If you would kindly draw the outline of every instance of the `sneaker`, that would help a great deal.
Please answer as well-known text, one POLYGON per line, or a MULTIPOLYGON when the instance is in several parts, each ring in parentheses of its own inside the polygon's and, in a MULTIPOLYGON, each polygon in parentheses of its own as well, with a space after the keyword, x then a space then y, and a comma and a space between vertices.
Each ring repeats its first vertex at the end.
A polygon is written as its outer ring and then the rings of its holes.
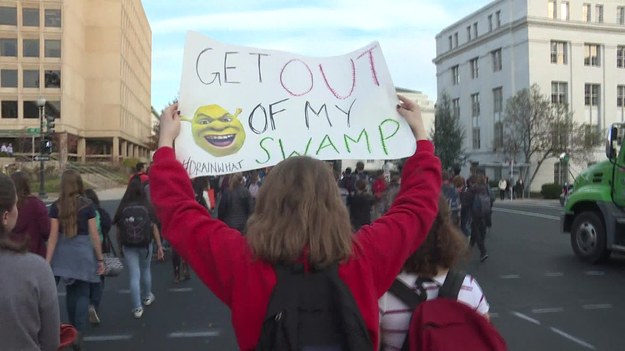
POLYGON ((154 294, 150 293, 150 295, 146 298, 143 299, 143 305, 148 306, 152 304, 155 300, 155 298, 154 294))
POLYGON ((134 318, 138 319, 142 317, 144 309, 140 307, 132 310, 132 311, 134 318))
POLYGON ((482 255, 480 258, 480 262, 483 262, 487 260, 489 256, 486 254, 482 255))
POLYGON ((100 324, 100 320, 96 310, 94 306, 92 305, 90 305, 88 309, 89 321, 92 324, 100 324))

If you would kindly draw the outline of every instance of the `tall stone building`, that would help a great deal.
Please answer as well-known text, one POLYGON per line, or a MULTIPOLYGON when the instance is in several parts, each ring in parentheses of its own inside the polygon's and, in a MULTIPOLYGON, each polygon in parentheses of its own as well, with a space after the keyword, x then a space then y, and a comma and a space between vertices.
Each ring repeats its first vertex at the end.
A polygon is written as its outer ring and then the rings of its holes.
POLYGON ((0 141, 13 144, 16 154, 26 156, 38 151, 36 128, 40 125, 40 110, 37 104, 39 98, 45 99, 45 114, 56 117, 56 131, 53 141, 53 155, 63 163, 68 160, 86 161, 93 160, 117 162, 127 157, 146 158, 150 155, 146 146, 151 130, 151 53, 152 38, 150 26, 140 0, 0 0, 0 141))

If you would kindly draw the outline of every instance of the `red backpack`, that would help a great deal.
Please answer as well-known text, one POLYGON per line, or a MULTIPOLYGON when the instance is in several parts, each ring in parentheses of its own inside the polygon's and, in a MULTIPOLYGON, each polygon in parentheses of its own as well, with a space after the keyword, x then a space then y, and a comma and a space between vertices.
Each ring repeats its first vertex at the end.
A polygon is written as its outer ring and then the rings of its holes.
POLYGON ((427 294, 418 280, 420 294, 416 292, 402 282, 396 279, 389 291, 413 310, 402 351, 427 351, 431 350, 444 351, 506 351, 507 347, 505 341, 489 321, 466 304, 457 301, 458 294, 466 275, 464 272, 455 272, 450 270, 442 287, 440 288, 438 298, 427 300, 427 294))

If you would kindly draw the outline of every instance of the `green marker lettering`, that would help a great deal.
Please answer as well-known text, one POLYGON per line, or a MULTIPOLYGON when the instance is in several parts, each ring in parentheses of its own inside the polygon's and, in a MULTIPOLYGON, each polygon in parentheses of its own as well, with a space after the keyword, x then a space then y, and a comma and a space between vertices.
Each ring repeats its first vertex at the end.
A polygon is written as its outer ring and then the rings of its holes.
POLYGON ((399 129, 400 125, 396 120, 391 119, 387 119, 383 121, 379 125, 378 129, 379 129, 380 140, 385 154, 388 155, 387 145, 386 144, 386 140, 390 139, 391 138, 396 134, 399 129), (390 136, 385 136, 384 132, 382 127, 387 123, 392 123, 395 127, 395 129, 390 136))
POLYGON ((345 146, 348 152, 351 153, 350 145, 349 144, 348 140, 355 143, 359 143, 364 134, 364 136, 367 144, 367 149, 371 154, 371 148, 367 131, 363 128, 358 137, 356 140, 352 138, 348 135, 344 133, 344 138, 345 146))
POLYGON ((330 146, 334 149, 337 154, 341 154, 333 143, 330 137, 326 134, 323 139, 319 146, 318 150, 316 151, 316 155, 318 156, 321 150, 327 147, 331 147, 330 146), (327 143, 326 145, 326 141, 327 139, 327 143))

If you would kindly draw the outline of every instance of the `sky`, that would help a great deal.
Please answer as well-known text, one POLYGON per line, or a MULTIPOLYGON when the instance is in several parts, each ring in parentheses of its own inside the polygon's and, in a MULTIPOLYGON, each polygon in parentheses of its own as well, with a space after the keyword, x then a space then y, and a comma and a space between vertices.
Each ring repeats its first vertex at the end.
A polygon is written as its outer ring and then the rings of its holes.
POLYGON ((197 31, 209 37, 227 44, 286 51, 302 55, 321 57, 344 55, 375 41, 379 41, 395 86, 423 92, 432 100, 436 100, 436 69, 432 61, 436 55, 435 37, 441 30, 492 1, 490 0, 303 0, 141 0, 152 29, 152 104, 158 112, 178 96, 182 67, 185 35, 188 30, 197 31))

